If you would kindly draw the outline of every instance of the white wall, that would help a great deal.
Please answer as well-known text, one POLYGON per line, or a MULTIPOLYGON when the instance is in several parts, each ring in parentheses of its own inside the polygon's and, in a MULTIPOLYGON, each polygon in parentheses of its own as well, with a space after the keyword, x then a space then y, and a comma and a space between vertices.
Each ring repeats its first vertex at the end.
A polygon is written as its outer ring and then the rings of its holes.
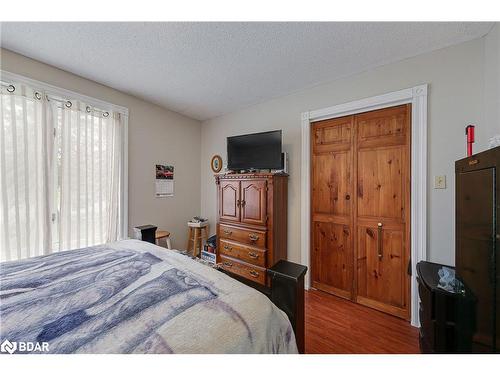
POLYGON ((200 153, 199 148, 201 131, 199 122, 145 101, 48 65, 1 48, 0 63, 1 69, 11 72, 129 108, 129 228, 144 224, 153 224, 172 233, 173 245, 178 248, 185 248, 188 219, 200 213, 200 153), (174 165, 175 195, 171 198, 156 198, 154 181, 155 173, 155 166, 157 162, 174 165))
POLYGON ((485 102, 485 123, 494 126, 496 125, 496 134, 500 134, 500 24, 497 23, 487 36, 485 38, 484 70, 485 76, 484 96, 485 102))
POLYGON ((129 95, 1 48, 0 62, 3 69, 129 108, 129 227, 151 222, 172 232, 175 246, 181 248, 185 246, 185 221, 201 212, 215 224, 215 182, 209 163, 213 154, 220 154, 226 162, 225 141, 226 136, 283 128, 284 149, 290 153, 289 209, 289 259, 300 262, 300 114, 304 111, 317 109, 429 82, 429 182, 436 175, 446 174, 448 186, 447 190, 435 190, 429 187, 428 228, 428 258, 432 261, 454 264, 454 161, 464 156, 464 127, 470 123, 478 124, 476 151, 486 150, 488 138, 500 131, 500 28, 497 24, 487 37, 392 64, 276 99, 203 123, 200 130, 200 123, 129 95), (154 165, 157 161, 175 165, 176 190, 174 198, 158 199, 154 197, 154 165))
POLYGON ((207 121, 202 124, 201 161, 201 213, 215 222, 215 182, 209 164, 212 155, 220 154, 226 163, 225 141, 226 136, 276 129, 283 129, 284 150, 289 152, 290 162, 288 236, 288 258, 293 261, 300 262, 300 192, 301 112, 317 109, 422 84, 429 83, 428 179, 431 183, 436 175, 446 175, 448 187, 444 190, 428 189, 428 260, 454 265, 454 161, 465 156, 464 129, 469 122, 478 125, 476 131, 478 142, 475 150, 485 149, 488 139, 493 132, 493 124, 484 124, 483 117, 484 78, 483 74, 484 48, 485 42, 482 38, 378 68, 333 82, 259 104, 237 112, 207 121))

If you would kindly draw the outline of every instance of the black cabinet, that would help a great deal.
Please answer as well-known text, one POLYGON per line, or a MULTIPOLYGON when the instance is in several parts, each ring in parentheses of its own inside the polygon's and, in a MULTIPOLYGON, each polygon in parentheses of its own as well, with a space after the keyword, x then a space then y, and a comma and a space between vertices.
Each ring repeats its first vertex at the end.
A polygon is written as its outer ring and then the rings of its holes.
POLYGON ((417 267, 417 277, 420 302, 419 312, 420 322, 420 333, 419 340, 421 353, 466 353, 471 351, 471 339, 474 326, 474 311, 475 301, 465 289, 452 293, 438 287, 439 279, 438 271, 444 265, 428 262, 418 262, 417 267))
POLYGON ((456 186, 456 267, 458 277, 470 290, 477 302, 476 309, 475 329, 472 339, 472 352, 479 353, 500 352, 500 225, 499 221, 500 201, 500 181, 498 177, 500 170, 500 147, 498 147, 458 161, 455 166, 456 186))

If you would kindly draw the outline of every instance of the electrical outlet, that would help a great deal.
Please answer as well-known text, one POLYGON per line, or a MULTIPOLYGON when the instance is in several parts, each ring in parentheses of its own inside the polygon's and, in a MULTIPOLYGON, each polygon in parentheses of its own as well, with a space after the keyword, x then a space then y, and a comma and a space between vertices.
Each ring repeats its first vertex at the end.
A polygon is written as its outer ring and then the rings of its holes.
POLYGON ((434 189, 446 189, 446 176, 444 175, 440 176, 435 176, 434 183, 434 189))

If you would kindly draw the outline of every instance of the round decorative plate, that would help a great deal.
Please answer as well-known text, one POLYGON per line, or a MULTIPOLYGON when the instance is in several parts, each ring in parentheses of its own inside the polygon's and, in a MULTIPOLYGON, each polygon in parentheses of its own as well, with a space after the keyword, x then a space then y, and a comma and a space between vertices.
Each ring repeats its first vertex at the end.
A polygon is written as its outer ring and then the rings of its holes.
POLYGON ((218 173, 222 168, 222 158, 218 155, 214 155, 211 160, 211 167, 213 171, 213 172, 218 173))

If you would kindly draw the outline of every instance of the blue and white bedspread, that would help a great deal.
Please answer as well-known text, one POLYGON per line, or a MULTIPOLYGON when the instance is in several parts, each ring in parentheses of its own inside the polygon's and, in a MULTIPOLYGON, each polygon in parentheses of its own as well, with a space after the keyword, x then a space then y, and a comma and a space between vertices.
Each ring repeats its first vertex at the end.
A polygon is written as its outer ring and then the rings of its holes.
POLYGON ((198 263, 179 253, 136 240, 126 240, 110 244, 70 251, 19 261, 1 263, 0 268, 0 343, 48 343, 48 353, 297 353, 295 338, 288 318, 264 295, 207 266, 198 263))

